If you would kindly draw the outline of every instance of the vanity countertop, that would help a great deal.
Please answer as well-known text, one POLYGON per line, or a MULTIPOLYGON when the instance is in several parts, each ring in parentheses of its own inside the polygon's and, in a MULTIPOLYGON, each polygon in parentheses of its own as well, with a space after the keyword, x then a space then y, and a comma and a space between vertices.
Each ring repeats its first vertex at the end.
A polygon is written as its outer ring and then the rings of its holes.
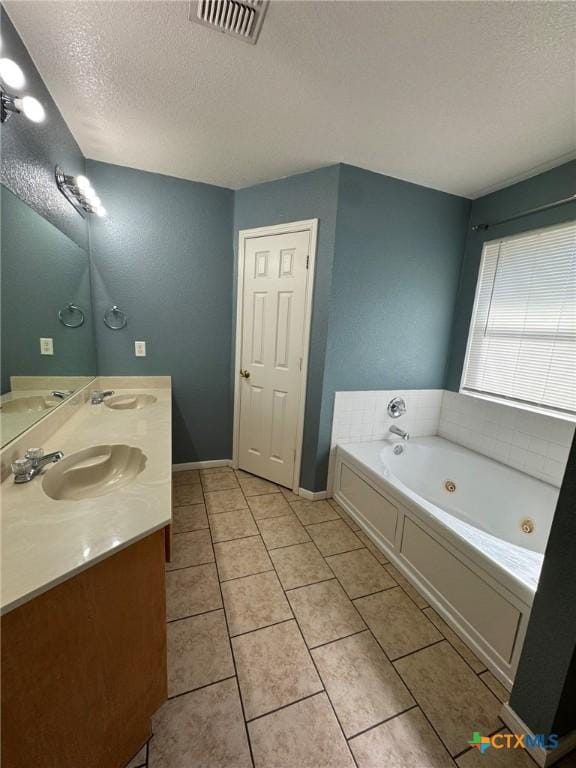
MULTIPOLYGON (((140 448, 147 458, 143 471, 130 483, 107 495, 85 500, 53 500, 44 493, 40 476, 25 484, 16 485, 11 476, 2 482, 1 539, 2 566, 1 613, 7 612, 134 542, 169 524, 171 520, 171 388, 146 388, 146 393, 156 397, 156 403, 138 410, 114 410, 104 405, 83 404, 42 446, 46 452, 61 450, 67 455, 90 446, 121 443, 140 448)), ((122 389, 118 394, 141 393, 139 389, 122 389)))

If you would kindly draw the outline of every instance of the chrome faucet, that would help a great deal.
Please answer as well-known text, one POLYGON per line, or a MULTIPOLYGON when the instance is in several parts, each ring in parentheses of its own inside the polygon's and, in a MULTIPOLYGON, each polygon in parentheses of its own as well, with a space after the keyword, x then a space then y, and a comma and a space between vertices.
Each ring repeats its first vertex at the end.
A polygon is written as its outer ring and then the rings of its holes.
POLYGON ((14 475, 14 482, 18 484, 30 482, 35 477, 40 474, 43 468, 50 463, 55 463, 61 460, 64 456, 63 451, 56 451, 51 453, 45 454, 43 449, 39 448, 31 448, 26 451, 24 458, 15 460, 10 466, 14 475))
POLYGON ((114 390, 107 390, 103 391, 99 390, 95 390, 91 392, 91 405, 101 404, 105 398, 110 396, 114 394, 114 390))
POLYGON ((61 399, 64 399, 72 394, 72 390, 55 390, 50 392, 50 396, 61 399))
POLYGON ((410 437, 409 433, 404 430, 400 427, 394 424, 390 426, 389 431, 394 434, 398 436, 403 440, 408 441, 410 437))

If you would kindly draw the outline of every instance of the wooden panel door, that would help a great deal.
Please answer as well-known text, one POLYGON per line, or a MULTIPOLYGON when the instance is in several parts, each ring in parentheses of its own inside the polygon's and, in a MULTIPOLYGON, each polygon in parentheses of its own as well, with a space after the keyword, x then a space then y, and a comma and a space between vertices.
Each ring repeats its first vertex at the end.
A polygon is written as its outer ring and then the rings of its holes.
POLYGON ((243 288, 241 326, 240 393, 239 468, 291 488, 293 483, 304 349, 305 318, 310 232, 304 231, 249 238, 245 243, 243 275, 239 276, 243 288))

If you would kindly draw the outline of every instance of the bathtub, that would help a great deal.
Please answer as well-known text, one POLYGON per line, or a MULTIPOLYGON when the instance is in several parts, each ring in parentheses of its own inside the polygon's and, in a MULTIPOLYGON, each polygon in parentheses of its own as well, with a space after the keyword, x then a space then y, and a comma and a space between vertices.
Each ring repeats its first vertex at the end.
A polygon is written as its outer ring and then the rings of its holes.
POLYGON ((511 687, 522 646, 559 490, 554 487, 439 437, 422 437, 405 443, 384 441, 339 444, 334 453, 333 496, 387 555, 506 686, 511 687))

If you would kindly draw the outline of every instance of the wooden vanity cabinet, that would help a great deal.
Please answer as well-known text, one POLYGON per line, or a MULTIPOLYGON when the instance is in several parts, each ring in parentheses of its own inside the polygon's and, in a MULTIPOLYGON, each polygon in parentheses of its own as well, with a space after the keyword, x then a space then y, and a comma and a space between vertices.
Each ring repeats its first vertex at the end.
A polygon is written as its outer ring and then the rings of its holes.
POLYGON ((151 735, 151 717, 167 698, 165 585, 165 532, 160 530, 112 555, 3 616, 1 631, 2 765, 8 768, 123 768, 151 735))

